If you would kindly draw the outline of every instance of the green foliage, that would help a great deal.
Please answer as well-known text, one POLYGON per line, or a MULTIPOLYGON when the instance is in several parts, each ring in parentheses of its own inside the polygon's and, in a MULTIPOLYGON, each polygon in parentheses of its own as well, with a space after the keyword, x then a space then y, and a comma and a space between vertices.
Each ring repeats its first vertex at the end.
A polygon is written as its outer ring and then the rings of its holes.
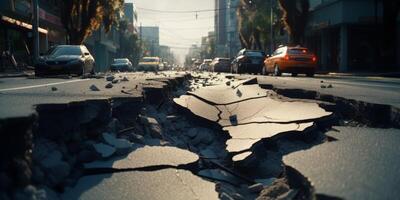
POLYGON ((250 49, 260 49, 265 50, 268 48, 271 41, 271 6, 272 8, 273 15, 277 15, 278 10, 275 3, 275 0, 241 0, 237 11, 239 30, 239 34, 242 47, 250 49))
POLYGON ((66 30, 69 37, 69 44, 82 44, 85 40, 88 37, 95 31, 103 24, 107 33, 118 18, 118 14, 121 10, 124 4, 124 0, 63 0, 62 3, 62 22, 66 30))

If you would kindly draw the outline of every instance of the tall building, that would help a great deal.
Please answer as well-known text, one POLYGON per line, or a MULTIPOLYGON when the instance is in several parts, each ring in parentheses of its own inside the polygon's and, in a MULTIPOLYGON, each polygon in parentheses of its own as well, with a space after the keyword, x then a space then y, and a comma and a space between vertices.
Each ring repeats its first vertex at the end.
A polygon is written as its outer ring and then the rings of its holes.
POLYGON ((160 34, 159 33, 159 27, 153 26, 142 27, 142 25, 139 29, 140 33, 140 36, 144 44, 147 48, 147 51, 149 52, 146 52, 148 56, 159 56, 159 45, 160 47, 159 38, 160 34))
POLYGON ((238 23, 236 11, 239 4, 239 0, 215 0, 215 9, 216 7, 215 16, 215 26, 216 48, 216 56, 223 57, 234 57, 241 48, 241 46, 239 38, 238 23))
POLYGON ((128 29, 130 33, 138 33, 138 17, 136 8, 134 3, 124 3, 124 16, 128 21, 128 29))
POLYGON ((227 42, 226 44, 228 52, 228 57, 231 58, 235 56, 240 50, 241 48, 241 44, 239 38, 239 30, 238 25, 237 8, 239 5, 239 0, 228 0, 227 3, 227 17, 226 21, 227 21, 226 25, 227 29, 227 42))
POLYGON ((227 16, 227 0, 215 0, 215 24, 216 44, 216 56, 221 57, 225 57, 227 53, 226 51, 227 33, 227 16))

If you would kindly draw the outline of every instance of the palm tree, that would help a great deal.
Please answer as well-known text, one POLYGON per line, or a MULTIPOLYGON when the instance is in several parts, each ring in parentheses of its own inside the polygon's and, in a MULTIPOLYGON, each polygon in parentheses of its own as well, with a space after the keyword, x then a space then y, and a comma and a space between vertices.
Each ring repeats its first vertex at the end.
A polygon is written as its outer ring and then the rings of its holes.
POLYGON ((68 38, 70 44, 82 44, 85 40, 88 37, 103 24, 107 33, 111 28, 111 27, 118 19, 117 15, 121 10, 124 4, 124 0, 64 0, 62 4, 62 22, 64 26, 69 37, 68 38))

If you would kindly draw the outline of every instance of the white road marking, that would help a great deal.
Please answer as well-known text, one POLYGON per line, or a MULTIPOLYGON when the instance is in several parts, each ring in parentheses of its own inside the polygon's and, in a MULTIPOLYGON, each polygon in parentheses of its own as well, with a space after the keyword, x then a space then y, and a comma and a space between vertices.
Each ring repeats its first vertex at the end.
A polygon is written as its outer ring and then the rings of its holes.
POLYGON ((89 81, 91 79, 78 79, 76 80, 66 81, 62 82, 52 83, 37 85, 21 87, 12 88, 0 89, 0 92, 12 91, 21 90, 36 88, 42 87, 46 87, 50 86, 66 84, 71 83, 81 82, 85 81, 89 81))

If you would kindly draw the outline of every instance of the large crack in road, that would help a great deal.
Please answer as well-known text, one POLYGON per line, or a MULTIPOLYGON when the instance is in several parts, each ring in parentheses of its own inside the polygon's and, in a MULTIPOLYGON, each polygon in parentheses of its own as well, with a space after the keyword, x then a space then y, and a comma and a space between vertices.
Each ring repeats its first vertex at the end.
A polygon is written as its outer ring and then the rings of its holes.
MULTIPOLYGON (((26 185, 6 193, 13 198, 31 199, 35 198, 54 199, 286 199, 363 199, 369 197, 387 197, 398 196, 394 187, 400 183, 399 178, 388 174, 395 174, 400 168, 400 164, 396 159, 399 155, 395 142, 399 140, 399 129, 371 129, 367 127, 376 123, 369 112, 360 120, 362 109, 352 109, 353 114, 344 111, 344 105, 353 104, 352 108, 362 108, 362 102, 355 106, 353 100, 325 101, 329 99, 316 95, 304 95, 307 91, 290 92, 277 89, 272 86, 259 85, 256 79, 240 79, 222 74, 206 73, 192 73, 190 80, 187 76, 150 78, 141 84, 143 88, 143 97, 120 97, 63 104, 47 104, 37 106, 38 117, 9 121, 1 126, 2 130, 11 131, 17 122, 21 125, 9 146, 18 143, 21 148, 10 161, 17 169, 12 173, 15 178, 11 183, 26 185), (33 156, 30 148, 33 130, 33 156), (30 173, 32 182, 23 178, 30 173), (369 188, 377 188, 378 192, 369 188)), ((396 128, 396 116, 384 127, 396 128)), ((377 105, 374 109, 379 113, 386 113, 386 107, 377 105)), ((2 165, 0 177, 5 180, 2 165)))

